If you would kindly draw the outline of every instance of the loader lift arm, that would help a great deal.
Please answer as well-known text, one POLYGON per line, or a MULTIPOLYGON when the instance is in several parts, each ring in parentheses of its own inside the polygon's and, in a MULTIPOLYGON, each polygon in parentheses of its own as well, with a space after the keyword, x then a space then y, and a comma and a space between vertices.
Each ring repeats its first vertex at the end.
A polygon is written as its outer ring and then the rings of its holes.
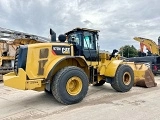
POLYGON ((144 46, 154 55, 159 55, 159 47, 158 46, 153 40, 145 38, 139 37, 134 37, 134 40, 138 41, 139 43, 140 41, 140 46, 141 52, 143 52, 144 46))

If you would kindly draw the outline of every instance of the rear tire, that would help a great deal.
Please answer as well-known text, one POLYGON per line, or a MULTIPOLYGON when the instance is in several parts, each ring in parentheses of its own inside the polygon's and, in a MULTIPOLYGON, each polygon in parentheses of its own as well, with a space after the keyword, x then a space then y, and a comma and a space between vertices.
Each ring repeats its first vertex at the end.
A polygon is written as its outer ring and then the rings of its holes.
POLYGON ((131 67, 127 65, 120 65, 117 70, 116 73, 115 77, 114 77, 112 82, 111 84, 112 88, 119 92, 125 92, 129 91, 132 87, 134 83, 134 73, 131 67))
POLYGON ((56 100, 63 104, 74 104, 80 102, 86 95, 88 90, 89 82, 88 78, 85 72, 81 69, 77 67, 73 66, 68 66, 70 67, 66 67, 57 72, 53 78, 53 81, 51 87, 52 93, 56 100))

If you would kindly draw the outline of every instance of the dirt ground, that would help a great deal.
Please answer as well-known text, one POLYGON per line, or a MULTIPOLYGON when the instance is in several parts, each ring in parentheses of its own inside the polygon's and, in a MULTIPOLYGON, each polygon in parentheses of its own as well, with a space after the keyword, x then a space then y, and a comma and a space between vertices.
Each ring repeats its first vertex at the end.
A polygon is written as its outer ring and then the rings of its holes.
POLYGON ((34 119, 42 120, 40 119, 47 120, 103 120, 118 120, 116 119, 125 120, 127 119, 132 120, 143 120, 141 119, 150 120, 160 120, 160 76, 156 76, 155 78, 158 85, 157 87, 147 88, 133 87, 129 92, 125 93, 119 93, 112 89, 110 85, 106 84, 100 87, 90 86, 89 90, 87 95, 82 102, 74 105, 63 105, 59 103, 54 99, 52 95, 43 92, 29 91, 23 91, 10 88, 4 86, 2 82, 0 84, 0 120, 36 120, 34 119))

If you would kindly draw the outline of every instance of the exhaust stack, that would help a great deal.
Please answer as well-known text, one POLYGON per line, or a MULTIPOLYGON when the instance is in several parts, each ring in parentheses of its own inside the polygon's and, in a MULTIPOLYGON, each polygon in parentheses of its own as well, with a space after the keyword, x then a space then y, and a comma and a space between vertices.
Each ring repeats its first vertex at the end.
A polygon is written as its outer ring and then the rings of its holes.
POLYGON ((56 42, 56 33, 50 28, 51 41, 52 42, 56 42))

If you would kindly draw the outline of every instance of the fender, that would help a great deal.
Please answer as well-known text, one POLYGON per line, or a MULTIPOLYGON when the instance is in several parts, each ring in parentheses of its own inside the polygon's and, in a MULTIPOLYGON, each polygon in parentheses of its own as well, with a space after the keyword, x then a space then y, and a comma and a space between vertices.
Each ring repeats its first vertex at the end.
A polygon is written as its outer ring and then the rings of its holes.
POLYGON ((70 56, 68 57, 59 57, 51 62, 49 66, 48 66, 46 71, 45 72, 45 78, 49 80, 51 77, 56 67, 63 61, 67 59, 75 59, 80 65, 80 66, 84 67, 88 67, 88 65, 85 60, 81 57, 76 57, 72 56, 74 57, 70 56))
POLYGON ((107 61, 101 66, 100 71, 100 75, 103 75, 109 77, 114 77, 116 73, 117 69, 120 64, 122 64, 123 60, 113 60, 111 61, 107 61))

